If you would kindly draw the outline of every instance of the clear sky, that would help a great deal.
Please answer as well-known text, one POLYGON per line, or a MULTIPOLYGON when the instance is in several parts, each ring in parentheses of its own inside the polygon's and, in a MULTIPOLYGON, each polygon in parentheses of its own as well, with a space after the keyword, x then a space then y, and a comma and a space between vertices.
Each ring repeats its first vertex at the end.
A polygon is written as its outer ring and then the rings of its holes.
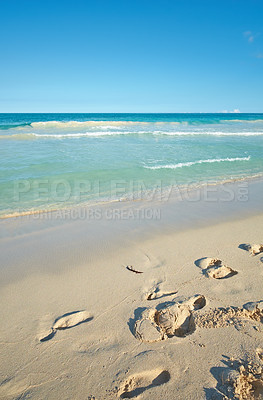
POLYGON ((263 112, 263 0, 51 0, 0 0, 0 112, 217 112, 237 109, 243 112, 263 112))

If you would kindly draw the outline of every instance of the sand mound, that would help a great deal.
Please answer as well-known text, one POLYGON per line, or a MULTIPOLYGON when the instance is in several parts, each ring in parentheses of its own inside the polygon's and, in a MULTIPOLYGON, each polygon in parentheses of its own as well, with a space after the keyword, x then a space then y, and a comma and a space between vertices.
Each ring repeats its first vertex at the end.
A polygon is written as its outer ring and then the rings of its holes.
POLYGON ((249 362, 241 361, 236 361, 232 363, 233 367, 235 363, 238 365, 236 369, 227 369, 222 375, 222 389, 225 387, 232 392, 231 398, 242 400, 258 400, 263 398, 263 370, 262 366, 258 364, 251 361, 249 362))
POLYGON ((210 310, 201 315, 195 316, 194 320, 195 326, 202 328, 219 328, 238 325, 242 324, 246 320, 253 320, 259 322, 263 322, 263 301, 256 302, 250 302, 243 305, 243 308, 236 307, 218 308, 210 310))

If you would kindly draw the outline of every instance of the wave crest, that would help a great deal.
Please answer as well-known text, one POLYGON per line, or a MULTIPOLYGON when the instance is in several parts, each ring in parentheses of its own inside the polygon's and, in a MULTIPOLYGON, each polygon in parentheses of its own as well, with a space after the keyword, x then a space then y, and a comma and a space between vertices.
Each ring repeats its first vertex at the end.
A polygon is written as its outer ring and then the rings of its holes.
POLYGON ((75 138, 112 136, 119 135, 139 135, 146 134, 144 135, 165 136, 237 136, 241 136, 245 137, 254 136, 263 136, 263 132, 221 132, 187 131, 177 131, 143 130, 118 130, 117 128, 109 130, 105 127, 101 127, 100 126, 101 130, 93 130, 81 132, 69 132, 61 130, 55 131, 57 133, 51 133, 42 132, 38 130, 39 133, 34 132, 16 133, 0 135, 0 139, 11 140, 16 140, 45 139, 67 139, 75 138))
POLYGON ((125 121, 70 121, 66 122, 58 121, 44 121, 42 122, 35 122, 31 123, 31 127, 39 129, 40 128, 73 128, 86 127, 90 127, 103 126, 101 127, 127 126, 139 124, 148 124, 148 122, 125 121))
POLYGON ((199 164, 208 163, 215 163, 226 162, 245 161, 249 161, 251 157, 249 156, 247 157, 225 158, 223 159, 211 159, 201 160, 190 162, 163 165, 151 166, 144 166, 144 168, 153 170, 164 169, 175 169, 184 167, 188 167, 199 164))

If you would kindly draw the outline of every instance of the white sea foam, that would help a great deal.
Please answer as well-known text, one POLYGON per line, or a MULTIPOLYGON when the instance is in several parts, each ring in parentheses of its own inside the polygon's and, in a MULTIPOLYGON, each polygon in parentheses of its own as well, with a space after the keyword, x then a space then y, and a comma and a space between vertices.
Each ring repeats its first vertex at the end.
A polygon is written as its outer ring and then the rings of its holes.
POLYGON ((146 166, 145 164, 144 168, 151 169, 151 170, 166 169, 175 169, 184 167, 188 167, 199 164, 208 163, 214 163, 227 162, 244 161, 248 161, 250 160, 250 156, 246 157, 227 158, 221 159, 211 159, 201 160, 190 162, 181 163, 173 164, 160 165, 152 166, 146 166))
POLYGON ((31 132, 16 134, 8 134, 0 135, 0 139, 10 139, 27 140, 37 138, 59 139, 66 138, 96 137, 106 136, 123 135, 140 135, 142 134, 158 136, 166 135, 171 136, 206 136, 250 136, 263 136, 263 132, 229 132, 201 131, 177 131, 135 130, 116 130, 116 128, 111 130, 105 130, 110 127, 108 125, 107 128, 103 128, 99 131, 94 130, 83 132, 67 132, 62 130, 56 131, 61 133, 42 133, 38 130, 39 133, 35 132, 31 132))
MULTIPOLYGON (((30 124, 24 124, 12 127, 10 124, 9 130, 27 132, 30 127, 33 131, 41 133, 52 133, 79 132, 87 130, 104 130, 108 131, 115 130, 134 130, 135 133, 140 130, 148 130, 144 133, 151 133, 155 135, 169 135, 173 136, 182 135, 211 135, 220 136, 235 135, 250 136, 263 135, 263 131, 260 128, 255 131, 247 131, 244 127, 250 125, 258 126, 255 124, 262 124, 263 119, 245 120, 240 119, 224 120, 223 119, 214 123, 197 121, 192 124, 191 121, 139 121, 121 120, 123 121, 112 120, 98 121, 94 120, 78 121, 74 120, 68 121, 45 121, 33 122, 30 124), (244 131, 238 130, 237 131, 238 123, 244 123, 243 127, 244 131), (230 131, 224 125, 224 123, 233 127, 230 131), (218 126, 223 122, 222 129, 218 126), (218 131, 216 131, 216 126, 218 127, 218 131)), ((134 132, 126 132, 130 134, 134 132)))
POLYGON ((263 135, 263 130, 262 132, 258 131, 248 131, 250 132, 244 131, 235 132, 219 131, 211 131, 197 130, 195 131, 153 131, 152 133, 156 135, 180 136, 187 135, 185 136, 194 135, 200 135, 221 136, 254 136, 263 135))
POLYGON ((40 122, 35 122, 31 123, 31 127, 39 129, 44 128, 70 128, 89 127, 104 126, 102 127, 109 126, 107 127, 122 126, 126 126, 141 124, 148 124, 147 122, 125 121, 69 121, 65 122, 59 121, 42 121, 40 122))
POLYGON ((100 132, 90 132, 76 133, 48 134, 39 134, 35 133, 31 134, 35 137, 44 138, 70 138, 91 137, 108 136, 116 135, 120 135, 127 134, 127 132, 119 131, 115 132, 117 131, 107 132, 104 131, 100 132))
POLYGON ((123 130, 119 131, 115 129, 111 131, 90 131, 86 132, 66 133, 52 133, 48 134, 36 133, 30 133, 37 137, 59 138, 66 137, 64 138, 77 137, 92 137, 97 136, 126 135, 137 134, 160 135, 179 136, 200 135, 223 136, 256 136, 263 135, 263 132, 215 132, 193 131, 186 131, 188 132, 180 131, 165 131, 137 130, 131 131, 123 130))
POLYGON ((236 119, 228 119, 224 120, 219 121, 221 122, 232 123, 232 122, 237 123, 235 122, 240 123, 263 123, 263 119, 248 120, 236 119))

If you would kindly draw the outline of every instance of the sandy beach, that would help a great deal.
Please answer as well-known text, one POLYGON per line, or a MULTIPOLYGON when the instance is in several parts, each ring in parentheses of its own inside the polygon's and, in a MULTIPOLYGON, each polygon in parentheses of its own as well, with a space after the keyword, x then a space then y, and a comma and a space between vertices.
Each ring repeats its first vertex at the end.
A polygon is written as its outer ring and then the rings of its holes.
POLYGON ((165 1, 13 0, 0 2, 1 23, 0 104, 0 400, 263 400, 263 76, 263 1, 195 1, 165 1))
MULTIPOLYGON (((1 376, 0 395, 2 399, 108 399, 127 398, 150 399, 203 399, 262 398, 262 359, 263 355, 262 322, 262 289, 263 269, 262 234, 263 214, 258 211, 252 199, 240 208, 224 203, 219 215, 214 211, 215 219, 211 219, 212 211, 219 208, 220 202, 187 203, 186 208, 172 208, 171 203, 163 204, 160 218, 118 219, 69 219, 25 217, 1 220, 1 252, 2 256, 1 275, 1 376), (182 214, 183 209, 188 213, 188 224, 183 223, 186 219, 182 214), (204 218, 206 208, 210 218, 204 218), (231 208, 239 210, 236 215, 231 208), (194 218, 197 209, 199 218, 194 218)), ((148 208, 157 206, 151 202, 147 204, 148 208)), ((118 203, 118 207, 126 208, 125 204, 118 203)))

